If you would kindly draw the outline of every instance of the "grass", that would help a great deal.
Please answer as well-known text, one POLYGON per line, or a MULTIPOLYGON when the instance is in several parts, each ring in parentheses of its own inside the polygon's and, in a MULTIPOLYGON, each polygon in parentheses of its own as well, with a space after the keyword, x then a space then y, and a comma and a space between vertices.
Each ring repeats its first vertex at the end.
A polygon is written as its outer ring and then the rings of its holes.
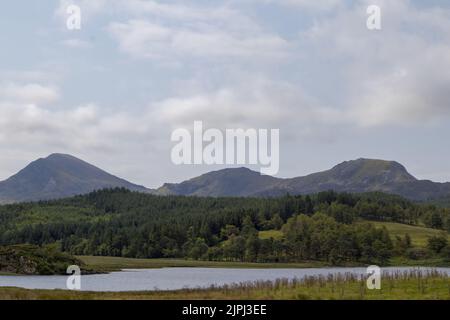
POLYGON ((308 299, 319 300, 337 299, 342 300, 407 300, 411 299, 425 300, 429 299, 436 300, 441 299, 450 300, 450 282, 448 276, 434 271, 411 271, 409 272, 400 272, 388 275, 383 275, 381 282, 381 290, 367 290, 365 281, 351 274, 308 277, 290 280, 284 279, 273 281, 261 281, 245 283, 202 289, 188 289, 169 291, 123 292, 80 292, 61 290, 31 290, 15 288, 0 288, 0 299, 24 299, 28 300, 35 299, 78 299, 106 299, 110 300, 119 299, 129 299, 136 300, 140 299, 159 300, 182 299, 205 300, 213 299, 218 300, 236 299, 270 300, 276 299, 293 300, 304 300, 308 299))
MULTIPOLYGON (((123 269, 167 268, 170 267, 193 267, 216 268, 313 268, 334 267, 325 261, 307 261, 295 263, 257 263, 235 262, 207 261, 203 261, 176 259, 140 259, 100 256, 77 256, 78 259, 85 263, 86 267, 92 270, 103 272, 119 271, 123 269)), ((389 262, 388 266, 417 266, 440 267, 450 267, 450 263, 440 258, 433 258, 422 260, 413 260, 402 257, 394 257, 389 262)), ((338 266, 341 267, 358 267, 365 266, 365 264, 355 262, 338 266)))
MULTIPOLYGON (((382 227, 382 226, 386 227, 392 238, 396 236, 404 237, 406 233, 409 234, 411 238, 413 246, 424 247, 427 245, 427 242, 430 237, 439 235, 443 231, 424 227, 414 226, 404 224, 388 222, 369 221, 377 227, 382 227)), ((449 236, 449 242, 450 240, 450 234, 449 236)))
POLYGON ((284 235, 283 234, 281 230, 267 230, 265 231, 259 231, 259 235, 258 233, 259 238, 263 240, 272 238, 276 240, 278 240, 282 239, 284 235))
POLYGON ((239 268, 302 268, 325 267, 326 263, 318 261, 308 261, 296 263, 258 263, 236 262, 206 261, 175 259, 140 259, 116 257, 96 256, 76 256, 89 267, 96 270, 109 271, 118 271, 122 269, 160 268, 169 267, 194 267, 239 268))

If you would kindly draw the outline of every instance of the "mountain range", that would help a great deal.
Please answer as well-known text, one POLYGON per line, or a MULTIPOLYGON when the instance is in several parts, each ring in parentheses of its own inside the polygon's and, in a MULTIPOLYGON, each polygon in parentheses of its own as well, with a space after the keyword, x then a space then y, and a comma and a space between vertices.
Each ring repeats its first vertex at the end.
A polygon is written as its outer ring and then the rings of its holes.
POLYGON ((310 194, 328 190, 334 190, 340 192, 352 192, 356 193, 378 191, 400 195, 411 200, 422 201, 434 199, 446 198, 450 197, 450 183, 439 183, 426 180, 419 180, 409 173, 404 166, 397 162, 391 161, 368 159, 360 159, 344 162, 337 165, 329 170, 300 177, 283 179, 264 175, 246 168, 231 168, 210 172, 178 184, 168 183, 157 189, 148 189, 112 175, 84 161, 70 155, 62 154, 53 154, 45 158, 39 159, 31 163, 16 174, 4 181, 0 182, 0 203, 44 200, 62 198, 106 188, 121 187, 134 191, 163 195, 210 196, 214 197, 225 196, 260 197, 276 196, 287 194, 310 194))

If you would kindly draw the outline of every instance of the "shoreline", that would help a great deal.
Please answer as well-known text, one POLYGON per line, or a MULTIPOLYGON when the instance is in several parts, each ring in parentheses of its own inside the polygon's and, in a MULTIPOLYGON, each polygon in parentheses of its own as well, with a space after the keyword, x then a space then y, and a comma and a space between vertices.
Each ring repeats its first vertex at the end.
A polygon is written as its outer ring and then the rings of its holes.
POLYGON ((218 286, 214 285, 202 288, 189 288, 166 290, 107 291, 74 291, 62 289, 27 289, 16 287, 0 287, 0 300, 230 300, 365 300, 450 300, 450 279, 447 272, 429 271, 422 274, 414 271, 400 273, 391 273, 383 277, 381 290, 367 290, 364 279, 351 274, 344 275, 336 273, 330 276, 306 276, 294 279, 280 278, 275 280, 243 282, 218 286))
MULTIPOLYGON (((370 264, 352 262, 346 264, 332 265, 322 261, 283 262, 262 263, 250 262, 210 261, 198 260, 176 259, 167 259, 163 258, 157 259, 142 259, 118 257, 100 256, 75 256, 83 263, 82 270, 82 275, 105 274, 113 272, 119 272, 128 269, 149 269, 172 268, 214 268, 237 269, 297 269, 320 268, 351 268, 366 267, 370 264)), ((379 267, 405 267, 450 268, 450 262, 439 259, 415 260, 397 258, 393 258, 388 264, 379 267)), ((39 275, 2 272, 0 276, 37 276, 39 275)), ((56 275, 67 276, 64 274, 52 274, 56 275)))
MULTIPOLYGON (((254 262, 211 261, 201 260, 173 259, 141 259, 117 257, 99 256, 75 256, 79 259, 89 268, 94 268, 98 270, 119 271, 122 269, 146 269, 170 267, 194 267, 217 268, 228 268, 247 269, 252 268, 256 269, 267 268, 297 268, 301 269, 306 268, 328 268, 351 267, 366 267, 370 264, 359 262, 349 262, 344 264, 332 265, 324 261, 279 262, 260 263, 254 262)), ((416 266, 425 267, 450 267, 450 263, 441 259, 436 259, 416 260, 394 258, 387 264, 379 267, 412 267, 416 266)))

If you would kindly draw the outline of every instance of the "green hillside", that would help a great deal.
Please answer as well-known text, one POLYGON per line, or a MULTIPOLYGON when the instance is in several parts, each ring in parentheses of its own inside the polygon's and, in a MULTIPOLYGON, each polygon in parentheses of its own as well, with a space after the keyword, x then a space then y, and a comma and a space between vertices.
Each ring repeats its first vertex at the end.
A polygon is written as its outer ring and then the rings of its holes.
MULTIPOLYGON (((413 226, 404 224, 388 222, 384 222, 370 221, 377 227, 385 227, 388 231, 392 237, 398 236, 403 237, 407 234, 411 237, 412 243, 415 246, 425 247, 429 238, 433 236, 439 236, 442 231, 440 230, 429 228, 417 226, 413 226)), ((450 242, 450 234, 448 237, 450 242)))

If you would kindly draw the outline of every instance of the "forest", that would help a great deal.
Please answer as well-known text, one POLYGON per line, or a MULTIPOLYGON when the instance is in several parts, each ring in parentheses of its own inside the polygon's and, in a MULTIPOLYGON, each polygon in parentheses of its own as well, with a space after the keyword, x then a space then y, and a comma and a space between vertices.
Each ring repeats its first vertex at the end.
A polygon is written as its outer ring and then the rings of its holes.
POLYGON ((58 246, 62 251, 76 255, 89 255, 143 258, 181 258, 222 261, 269 262, 293 262, 309 260, 325 261, 334 265, 341 265, 351 262, 385 264, 392 256, 403 256, 413 259, 432 256, 443 257, 450 260, 450 248, 446 234, 450 229, 450 209, 427 204, 417 204, 397 196, 380 193, 353 194, 328 191, 313 195, 299 196, 288 195, 277 198, 212 198, 173 196, 158 196, 130 191, 118 188, 96 191, 89 194, 60 200, 5 205, 0 207, 0 245, 26 244, 42 246, 47 245, 58 246), (385 228, 376 227, 369 221, 383 221, 422 226, 442 230, 442 235, 430 238, 426 248, 414 248, 408 233, 402 237, 390 235, 385 228), (270 236, 261 237, 264 232, 270 236))

